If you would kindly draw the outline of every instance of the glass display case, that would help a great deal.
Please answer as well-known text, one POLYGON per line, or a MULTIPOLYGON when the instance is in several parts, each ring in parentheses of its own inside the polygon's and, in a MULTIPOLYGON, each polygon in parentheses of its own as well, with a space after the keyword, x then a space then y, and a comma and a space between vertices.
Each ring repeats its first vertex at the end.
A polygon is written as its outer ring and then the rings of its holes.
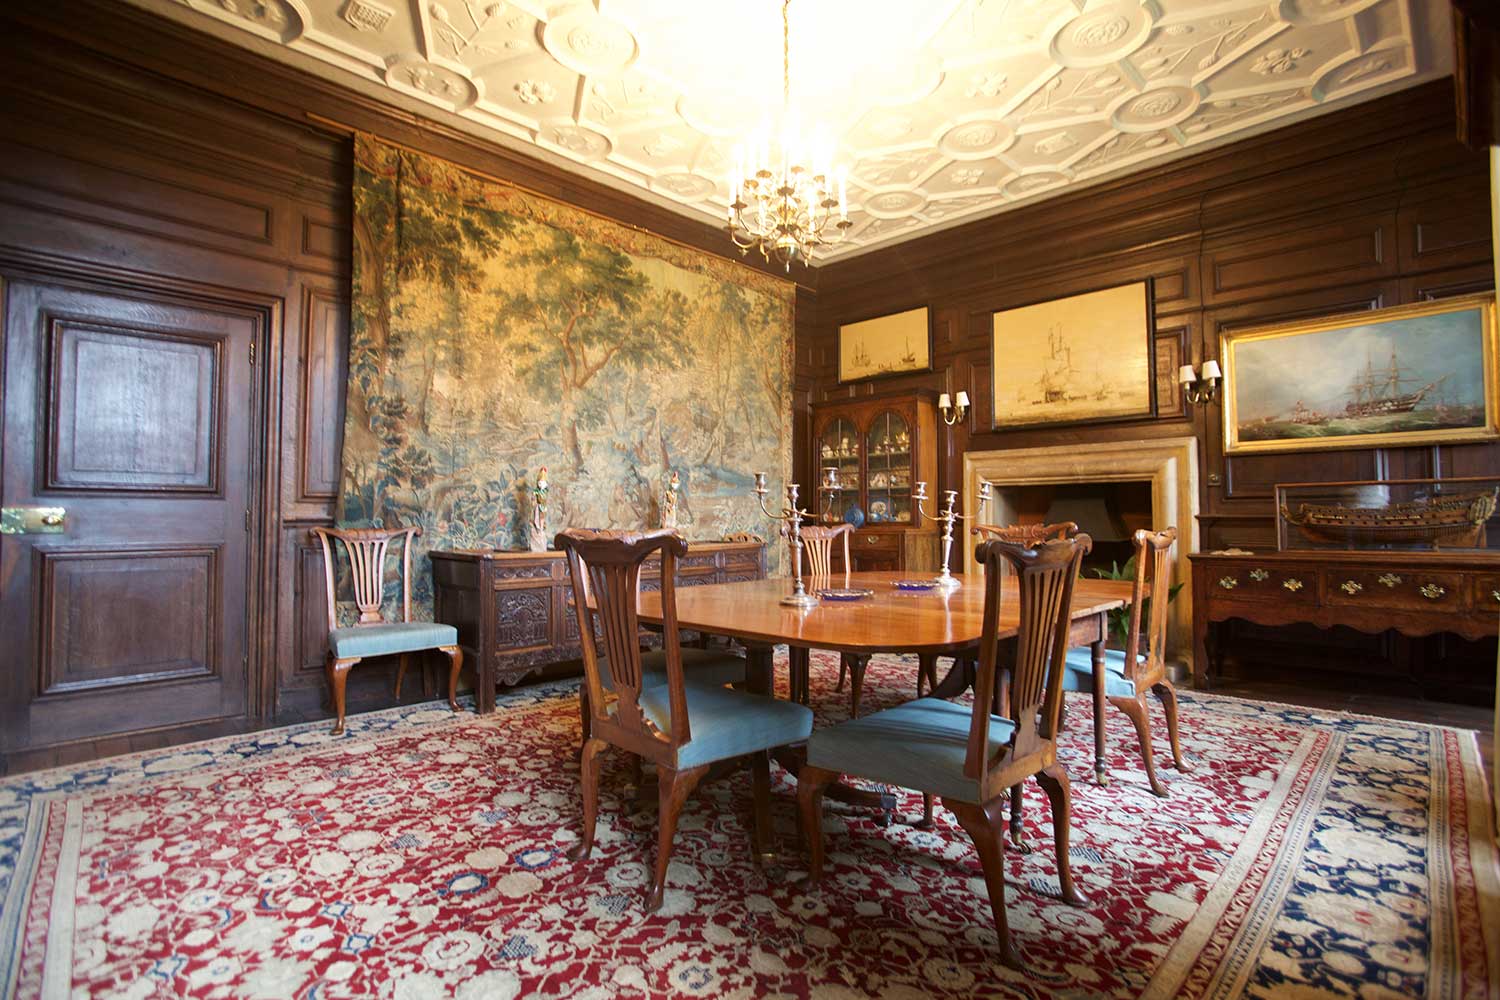
POLYGON ((1500 478, 1456 478, 1450 479, 1378 480, 1320 483, 1278 484, 1275 488, 1279 550, 1466 551, 1500 549, 1500 519, 1496 515, 1500 478))

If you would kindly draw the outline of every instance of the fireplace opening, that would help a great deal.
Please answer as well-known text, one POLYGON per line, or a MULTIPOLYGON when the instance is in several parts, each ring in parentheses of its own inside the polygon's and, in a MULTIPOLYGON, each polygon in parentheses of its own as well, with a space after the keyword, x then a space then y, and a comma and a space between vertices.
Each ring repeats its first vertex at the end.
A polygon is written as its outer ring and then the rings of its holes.
POLYGON ((1066 483, 1002 487, 1000 509, 1010 514, 1005 523, 1053 523, 1072 521, 1093 538, 1092 552, 1084 559, 1082 573, 1087 577, 1096 576, 1095 570, 1109 571, 1113 565, 1123 567, 1133 554, 1133 533, 1139 529, 1153 529, 1152 482, 1141 480, 1097 483, 1066 483))

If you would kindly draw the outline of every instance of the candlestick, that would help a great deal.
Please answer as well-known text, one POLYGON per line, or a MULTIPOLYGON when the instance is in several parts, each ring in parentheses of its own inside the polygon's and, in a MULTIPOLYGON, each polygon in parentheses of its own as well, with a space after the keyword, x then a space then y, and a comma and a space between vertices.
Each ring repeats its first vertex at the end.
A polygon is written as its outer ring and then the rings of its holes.
MULTIPOLYGON (((953 528, 958 521, 973 519, 974 515, 962 515, 956 512, 957 490, 944 490, 944 504, 941 513, 935 516, 925 510, 924 503, 928 499, 925 481, 918 481, 912 495, 913 505, 916 510, 918 525, 923 517, 943 523, 942 546, 942 571, 935 579, 939 586, 946 590, 953 590, 962 586, 962 581, 951 573, 949 565, 953 540, 953 528)), ((979 496, 980 518, 984 515, 985 507, 990 497, 990 483, 982 481, 979 496)))
MULTIPOLYGON (((800 526, 803 518, 813 517, 812 512, 798 508, 800 485, 793 482, 786 487, 786 505, 775 514, 765 506, 768 492, 765 473, 756 472, 754 476, 755 485, 752 491, 758 501, 764 516, 788 525, 788 537, 793 569, 793 592, 780 600, 781 605, 803 608, 818 606, 819 600, 806 592, 801 569, 803 545, 800 526)), ((824 496, 825 512, 839 487, 836 467, 824 468, 822 483, 817 487, 824 496)))

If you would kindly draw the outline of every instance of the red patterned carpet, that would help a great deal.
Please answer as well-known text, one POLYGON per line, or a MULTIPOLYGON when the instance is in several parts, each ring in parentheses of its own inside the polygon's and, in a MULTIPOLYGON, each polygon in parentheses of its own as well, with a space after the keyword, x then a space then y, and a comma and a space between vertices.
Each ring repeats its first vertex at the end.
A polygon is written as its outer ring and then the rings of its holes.
MULTIPOLYGON (((1063 758, 1074 778, 1073 872, 1093 903, 1079 910, 1058 900, 1048 809, 1038 787, 1027 787, 1027 831, 1036 851, 1008 856, 1010 926, 1029 969, 1024 975, 999 968, 978 859, 947 813, 926 833, 830 803, 825 828, 832 867, 821 891, 806 895, 794 885, 804 855, 795 835, 791 777, 776 772, 780 862, 762 869, 749 856, 747 772, 706 786, 684 812, 664 909, 648 917, 640 907, 654 845, 655 808, 634 809, 624 755, 607 764, 598 843, 589 863, 566 860, 579 823, 576 694, 555 688, 511 697, 488 719, 424 706, 358 716, 339 740, 318 724, 10 779, 0 784, 0 993, 24 997, 425 998, 594 997, 1122 997, 1479 997, 1500 995, 1500 880, 1473 738, 1466 732, 1184 694, 1184 744, 1196 771, 1163 770, 1171 798, 1151 796, 1126 719, 1110 714, 1110 786, 1093 785, 1088 702, 1072 700, 1063 758)), ((890 658, 870 665, 866 701, 872 708, 911 696, 915 665, 890 658)), ((812 690, 821 725, 845 716, 846 696, 832 692, 836 661, 820 658, 812 690)))

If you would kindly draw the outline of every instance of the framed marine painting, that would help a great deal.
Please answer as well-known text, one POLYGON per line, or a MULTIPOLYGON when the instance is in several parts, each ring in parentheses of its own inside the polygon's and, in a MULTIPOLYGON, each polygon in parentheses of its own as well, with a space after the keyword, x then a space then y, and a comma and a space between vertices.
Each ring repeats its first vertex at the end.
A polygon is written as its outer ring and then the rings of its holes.
POLYGON ((930 314, 926 306, 843 325, 838 328, 838 381, 842 383, 931 370, 932 364, 930 314))
POLYGON ((1496 299, 1489 293, 1229 332, 1221 336, 1220 355, 1223 377, 1225 454, 1444 444, 1492 440, 1500 436, 1496 378, 1496 299))
POLYGON ((999 430, 1048 425, 1095 423, 1151 417, 1155 411, 1155 375, 1152 357, 1153 329, 1151 282, 1143 281, 995 312, 992 317, 992 428, 999 430))

